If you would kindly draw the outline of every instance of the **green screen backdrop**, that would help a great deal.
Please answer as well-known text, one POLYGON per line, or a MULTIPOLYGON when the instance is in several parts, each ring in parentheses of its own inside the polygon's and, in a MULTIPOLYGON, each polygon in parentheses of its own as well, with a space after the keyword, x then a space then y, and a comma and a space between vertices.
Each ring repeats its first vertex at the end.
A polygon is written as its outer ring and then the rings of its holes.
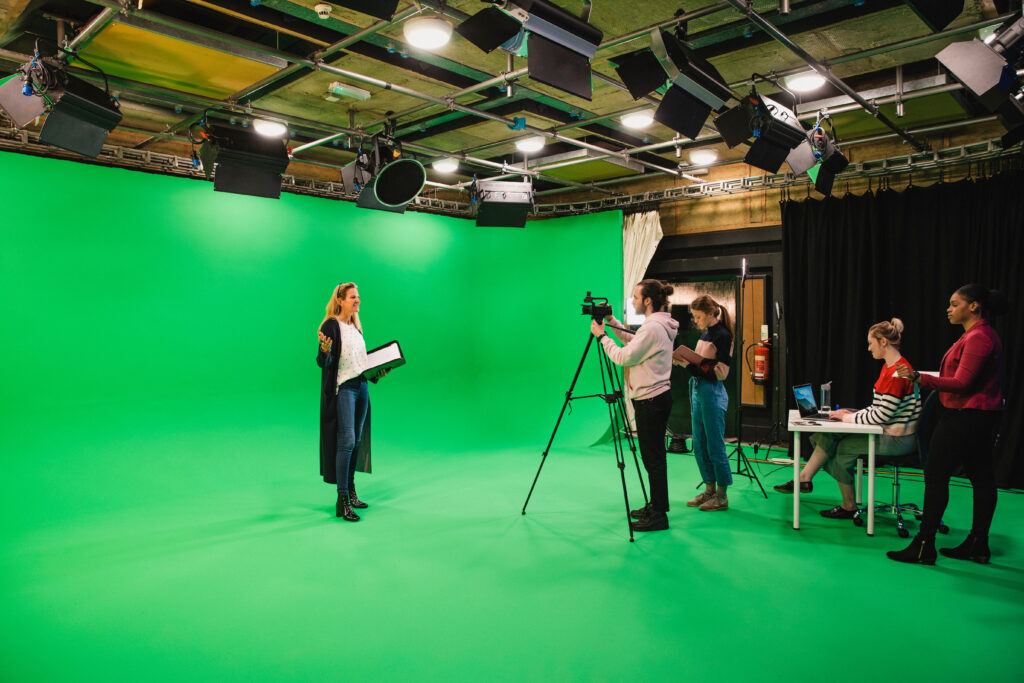
MULTIPOLYGON (((316 332, 327 300, 337 282, 354 281, 359 285, 368 348, 397 338, 409 362, 371 390, 375 444, 443 451, 446 443, 500 445, 546 440, 588 336, 588 320, 579 314, 579 303, 587 289, 618 301, 621 278, 621 213, 532 222, 524 229, 476 228, 472 221, 411 212, 401 215, 359 209, 349 203, 285 194, 274 200, 213 192, 211 183, 4 153, 0 159, 0 178, 10 198, 4 213, 0 259, 4 420, 59 433, 67 416, 89 413, 96 425, 138 426, 141 447, 154 422, 173 427, 183 414, 204 414, 203 424, 215 424, 220 411, 227 422, 284 423, 293 418, 308 429, 287 456, 315 475, 319 369, 315 366, 316 332)), ((576 411, 565 427, 567 438, 584 440, 602 431, 608 420, 603 405, 576 411)), ((589 369, 580 383, 598 381, 589 369)), ((384 467, 384 450, 374 457, 384 467)))

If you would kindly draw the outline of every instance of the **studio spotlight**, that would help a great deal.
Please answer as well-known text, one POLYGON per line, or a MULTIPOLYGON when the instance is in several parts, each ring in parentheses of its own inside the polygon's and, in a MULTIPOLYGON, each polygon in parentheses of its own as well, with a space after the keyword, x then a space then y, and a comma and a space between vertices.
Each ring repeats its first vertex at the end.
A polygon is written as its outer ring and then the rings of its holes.
POLYGON ((932 32, 941 31, 962 13, 964 4, 963 0, 904 0, 905 4, 927 25, 932 32))
POLYGON ((500 47, 514 53, 519 52, 525 42, 528 68, 530 78, 590 101, 592 92, 590 63, 604 34, 588 23, 546 0, 494 0, 493 6, 485 8, 460 24, 455 31, 486 53, 500 47))
POLYGON ((775 174, 793 149, 806 141, 806 132, 792 110, 769 98, 761 95, 753 88, 750 94, 742 99, 739 105, 716 118, 715 125, 728 147, 732 148, 753 137, 754 141, 744 158, 746 163, 775 174))
POLYGON ((819 115, 813 128, 807 132, 805 140, 790 152, 786 159, 787 163, 795 174, 807 172, 815 183, 815 188, 824 195, 830 195, 835 176, 842 172, 850 163, 841 151, 831 118, 824 109, 819 115), (827 124, 829 131, 824 128, 827 124))
POLYGON ((987 43, 977 39, 952 43, 937 54, 936 58, 952 77, 962 85, 988 112, 996 112, 1019 86, 1014 69, 1024 47, 1024 17, 1018 16, 1007 22, 996 31, 987 43))
POLYGON ((507 181, 492 181, 488 180, 474 181, 470 191, 471 201, 477 206, 476 221, 477 227, 524 227, 528 215, 533 208, 534 194, 531 180, 527 179, 521 182, 507 181))
MULTIPOLYGON (((413 201, 425 185, 427 172, 417 160, 401 157, 401 148, 388 136, 374 135, 367 151, 361 146, 355 160, 341 169, 342 179, 347 191, 359 194, 356 203, 358 207, 403 214, 409 203, 413 201)), ((388 128, 394 128, 390 123, 388 128)))
POLYGON ((733 95, 731 90, 714 67, 686 46, 683 39, 684 28, 680 25, 675 36, 656 28, 650 32, 651 47, 623 55, 612 60, 614 68, 633 97, 637 99, 664 85, 667 79, 672 82, 654 115, 654 119, 691 139, 696 138, 712 110, 719 112, 733 95))
POLYGON ((206 126, 201 133, 204 139, 198 154, 207 180, 213 177, 215 191, 270 198, 279 198, 281 191, 281 177, 288 165, 289 160, 283 139, 266 137, 247 130, 224 126, 206 126))
POLYGON ((110 95, 108 89, 100 89, 67 73, 64 59, 41 57, 37 48, 33 59, 19 68, 19 72, 0 82, 0 106, 20 129, 42 114, 47 113, 39 138, 41 142, 94 158, 98 156, 108 133, 121 121, 122 116, 117 103, 110 95))
POLYGON ((442 17, 434 15, 422 15, 407 20, 403 26, 403 33, 407 42, 415 47, 426 50, 434 50, 443 46, 449 42, 453 28, 451 23, 442 17))

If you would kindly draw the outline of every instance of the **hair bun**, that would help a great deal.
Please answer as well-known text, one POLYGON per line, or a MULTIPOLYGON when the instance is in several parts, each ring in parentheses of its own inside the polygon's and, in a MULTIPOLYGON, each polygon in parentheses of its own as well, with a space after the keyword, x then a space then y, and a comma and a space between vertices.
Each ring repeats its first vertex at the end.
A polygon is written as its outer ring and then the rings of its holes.
POLYGON ((662 286, 662 293, 667 297, 673 294, 675 288, 671 285, 666 284, 662 286))
POLYGON ((904 322, 899 318, 895 317, 891 319, 890 323, 895 331, 898 335, 902 335, 904 328, 904 322))
POLYGON ((1001 315, 1006 313, 1009 307, 1008 300, 1005 294, 999 290, 989 290, 988 313, 995 315, 1001 315))

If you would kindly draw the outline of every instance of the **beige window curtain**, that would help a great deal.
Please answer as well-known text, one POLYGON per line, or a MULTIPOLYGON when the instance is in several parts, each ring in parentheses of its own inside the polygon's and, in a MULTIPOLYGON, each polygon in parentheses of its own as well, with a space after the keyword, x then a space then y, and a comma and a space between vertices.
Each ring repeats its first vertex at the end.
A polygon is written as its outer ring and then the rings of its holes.
MULTIPOLYGON (((625 215, 623 223, 623 266, 624 282, 622 304, 620 310, 624 312, 621 318, 625 323, 626 302, 632 298, 634 286, 641 281, 663 235, 658 210, 653 210, 625 215)), ((626 410, 630 429, 635 432, 635 418, 631 401, 626 400, 626 410)))

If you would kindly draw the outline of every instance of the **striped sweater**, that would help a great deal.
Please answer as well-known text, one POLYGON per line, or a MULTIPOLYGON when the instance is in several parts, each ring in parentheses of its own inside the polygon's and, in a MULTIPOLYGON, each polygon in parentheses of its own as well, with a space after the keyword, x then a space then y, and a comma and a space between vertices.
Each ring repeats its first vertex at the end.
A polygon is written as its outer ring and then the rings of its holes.
MULTIPOLYGON (((843 421, 861 424, 882 425, 884 434, 895 437, 915 434, 922 407, 920 396, 913 382, 895 375, 895 366, 883 364, 879 377, 873 388, 873 401, 870 406, 844 416, 843 421)), ((896 364, 911 367, 909 362, 901 356, 896 364)))

